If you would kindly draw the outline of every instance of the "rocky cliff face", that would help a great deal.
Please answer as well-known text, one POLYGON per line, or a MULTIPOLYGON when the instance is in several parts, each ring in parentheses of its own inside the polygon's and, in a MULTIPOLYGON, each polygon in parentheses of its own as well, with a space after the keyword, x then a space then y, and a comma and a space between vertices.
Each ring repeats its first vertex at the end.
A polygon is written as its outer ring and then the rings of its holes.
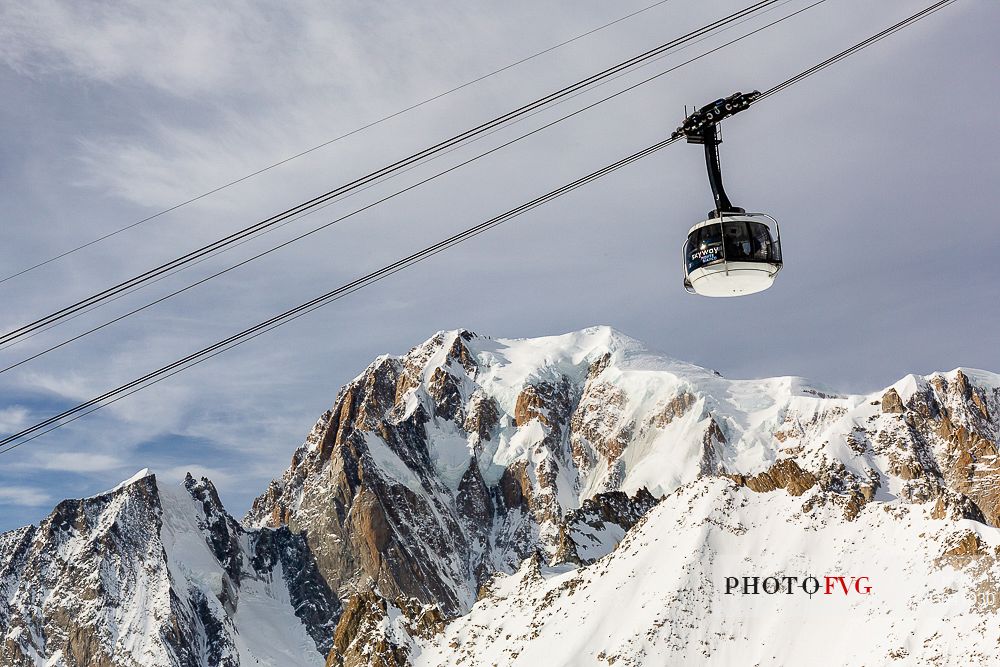
MULTIPOLYGON (((606 396, 614 388, 598 379, 610 361, 610 330, 594 331, 579 349, 556 350, 557 363, 538 366, 537 350, 518 350, 465 331, 441 333, 401 357, 381 357, 342 390, 332 410, 322 416, 286 473, 255 501, 246 521, 253 526, 286 527, 305 537, 326 580, 346 598, 382 596, 383 604, 360 606, 381 618, 390 604, 396 610, 416 609, 449 618, 465 613, 475 601, 481 585, 497 572, 513 572, 522 560, 538 550, 548 559, 580 560, 580 548, 590 560, 608 552, 632 524, 653 504, 645 489, 603 498, 601 492, 618 490, 628 426, 621 423, 620 406, 606 396), (571 515, 588 498, 594 498, 587 515, 571 515)), ((357 612, 345 616, 339 635, 350 635, 363 625, 357 612)), ((361 657, 351 659, 339 642, 331 659, 335 663, 364 664, 361 657)), ((384 637, 364 641, 392 642, 384 637)))
MULTIPOLYGON (((698 660, 750 631, 732 624, 750 613, 719 598, 718 577, 738 566, 787 572, 807 566, 899 566, 914 575, 937 577, 932 604, 894 592, 861 616, 887 638, 923 631, 915 614, 959 609, 966 590, 999 582, 1000 479, 996 460, 1000 429, 1000 376, 970 369, 907 378, 873 395, 841 396, 798 379, 728 380, 713 372, 646 352, 640 344, 605 327, 562 336, 523 340, 494 340, 465 331, 441 332, 401 357, 381 356, 341 390, 331 410, 321 416, 285 471, 254 503, 241 526, 225 513, 209 482, 189 480, 181 490, 163 490, 146 476, 104 496, 61 504, 46 523, 0 535, 0 628, 10 664, 255 664, 400 665, 586 663, 642 664, 651 659, 698 660), (272 616, 293 642, 265 641, 260 619, 272 616), (620 615, 621 595, 641 597, 642 615, 620 615), (845 550, 879 555, 854 560, 845 550), (121 565, 137 554, 142 568, 121 565), (827 544, 834 534, 851 546, 827 544)), ((924 632, 923 654, 931 655, 985 618, 974 604, 969 627, 958 623, 936 637, 924 632)), ((874 662, 915 649, 901 639, 874 659, 860 652, 854 662, 874 662)), ((767 636, 794 618, 757 607, 774 624, 767 636)), ((765 664, 774 644, 762 643, 758 658, 765 664)))

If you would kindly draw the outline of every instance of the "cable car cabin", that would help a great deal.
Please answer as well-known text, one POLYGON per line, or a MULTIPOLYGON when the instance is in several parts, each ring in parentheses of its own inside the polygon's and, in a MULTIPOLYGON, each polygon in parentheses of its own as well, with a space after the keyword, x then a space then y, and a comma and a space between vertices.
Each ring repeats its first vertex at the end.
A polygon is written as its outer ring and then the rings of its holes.
POLYGON ((767 214, 746 212, 732 203, 724 189, 718 147, 722 140, 717 127, 721 121, 747 108, 762 95, 758 90, 745 94, 739 92, 706 105, 690 114, 671 136, 672 140, 686 136, 687 143, 703 144, 709 181, 715 204, 708 220, 691 227, 683 249, 684 287, 690 293, 713 297, 740 296, 756 293, 769 288, 782 265, 779 228, 776 220, 767 214))
POLYGON ((765 214, 727 214, 699 223, 690 229, 683 251, 684 273, 684 287, 690 293, 713 297, 741 296, 763 291, 772 285, 775 276, 782 267, 779 227, 775 219, 765 214))

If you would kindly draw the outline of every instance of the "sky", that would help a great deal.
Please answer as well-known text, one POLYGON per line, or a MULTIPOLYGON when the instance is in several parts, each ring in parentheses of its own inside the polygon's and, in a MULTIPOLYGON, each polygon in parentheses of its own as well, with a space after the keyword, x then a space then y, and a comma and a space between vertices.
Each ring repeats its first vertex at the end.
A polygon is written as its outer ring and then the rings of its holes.
MULTIPOLYGON (((644 342, 653 350, 737 377, 803 376, 843 392, 873 392, 906 375, 965 366, 1000 371, 997 234, 993 195, 1000 178, 998 3, 985 0, 960 0, 927 19, 725 122, 721 151, 727 190, 736 205, 773 214, 781 223, 785 265, 772 290, 739 300, 689 297, 681 287, 680 248, 686 233, 712 206, 700 147, 680 143, 266 335, 0 457, 0 531, 42 519, 60 499, 98 493, 146 466, 168 480, 207 474, 237 517, 276 475, 342 386, 381 353, 401 354, 438 331, 463 327, 493 337, 534 337, 607 324, 644 342)), ((5 276, 651 4, 652 0, 355 2, 349 1, 114 3, 43 0, 0 4, 0 274, 5 276)), ((765 89, 931 3, 828 0, 808 11, 162 304, 0 376, 0 433, 12 433, 660 140, 683 120, 685 105, 703 104, 738 90, 765 89)), ((745 6, 739 2, 670 1, 0 285, 0 332, 18 326, 606 68, 745 6)), ((4 366, 564 115, 810 3, 791 0, 766 15, 731 29, 12 347, 0 351, 4 366)))

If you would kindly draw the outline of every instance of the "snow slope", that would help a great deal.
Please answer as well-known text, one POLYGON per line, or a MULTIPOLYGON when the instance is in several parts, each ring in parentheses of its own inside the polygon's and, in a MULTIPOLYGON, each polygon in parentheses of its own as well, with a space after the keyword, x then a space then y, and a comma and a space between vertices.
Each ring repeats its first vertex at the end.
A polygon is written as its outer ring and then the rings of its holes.
POLYGON ((948 522, 931 518, 927 506, 867 505, 853 522, 844 521, 837 507, 825 506, 804 513, 800 500, 780 491, 760 495, 718 479, 703 479, 678 489, 654 508, 613 553, 587 568, 549 567, 530 560, 514 575, 499 578, 469 614, 448 625, 444 632, 415 652, 414 665, 663 665, 667 664, 760 665, 996 665, 1000 630, 994 622, 1000 570, 992 556, 1000 550, 1000 531, 973 521, 948 522), (820 582, 820 593, 810 596, 795 585, 793 594, 726 595, 726 577, 816 576, 820 582), (824 594, 826 576, 869 577, 860 588, 871 587, 870 594, 844 593, 837 583, 831 596, 824 594), (946 555, 979 540, 979 556, 946 555))

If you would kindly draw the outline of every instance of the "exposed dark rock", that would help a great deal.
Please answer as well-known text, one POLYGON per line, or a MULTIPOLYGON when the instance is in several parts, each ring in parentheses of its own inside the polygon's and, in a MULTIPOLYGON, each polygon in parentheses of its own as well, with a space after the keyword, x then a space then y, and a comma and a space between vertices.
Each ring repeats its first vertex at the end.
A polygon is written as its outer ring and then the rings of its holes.
POLYGON ((725 475, 739 485, 744 486, 755 492, 769 492, 780 488, 784 489, 794 496, 800 496, 817 483, 817 479, 812 473, 802 470, 794 459, 784 459, 775 462, 769 469, 756 475, 729 474, 725 475))
POLYGON ((601 493, 585 500, 582 506, 568 513, 560 528, 558 547, 552 559, 552 564, 567 563, 589 564, 613 550, 624 533, 631 529, 658 501, 647 489, 642 488, 632 497, 620 491, 601 493))
POLYGON ((319 650, 324 654, 328 653, 332 645, 334 629, 341 612, 341 603, 318 570, 315 560, 303 535, 292 534, 286 526, 275 530, 262 530, 257 533, 253 545, 253 567, 255 571, 272 573, 276 564, 280 563, 283 577, 288 589, 290 600, 296 616, 300 619, 319 650))
POLYGON ((476 445, 481 445, 482 442, 491 440, 492 434, 499 424, 500 411, 495 399, 486 395, 480 391, 476 391, 470 400, 469 409, 463 425, 464 430, 470 434, 476 436, 476 445))
POLYGON ((883 396, 881 400, 881 409, 883 413, 902 413, 906 410, 899 395, 895 389, 889 389, 883 396))
POLYGON ((366 589, 352 596, 348 601, 335 631, 333 645, 326 659, 326 667, 407 667, 409 652, 408 647, 397 642, 386 626, 389 618, 389 611, 385 596, 373 589, 366 589))

